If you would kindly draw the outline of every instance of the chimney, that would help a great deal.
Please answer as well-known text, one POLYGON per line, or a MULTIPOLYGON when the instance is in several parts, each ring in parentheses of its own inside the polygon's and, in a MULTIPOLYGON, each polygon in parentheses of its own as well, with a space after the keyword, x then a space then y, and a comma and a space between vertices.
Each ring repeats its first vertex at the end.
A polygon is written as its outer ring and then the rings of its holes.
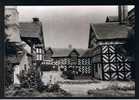
POLYGON ((36 17, 31 19, 33 19, 33 22, 36 22, 34 23, 39 22, 39 18, 36 17))
POLYGON ((120 24, 126 24, 127 22, 128 10, 127 6, 121 5, 119 6, 118 7, 118 15, 120 24))

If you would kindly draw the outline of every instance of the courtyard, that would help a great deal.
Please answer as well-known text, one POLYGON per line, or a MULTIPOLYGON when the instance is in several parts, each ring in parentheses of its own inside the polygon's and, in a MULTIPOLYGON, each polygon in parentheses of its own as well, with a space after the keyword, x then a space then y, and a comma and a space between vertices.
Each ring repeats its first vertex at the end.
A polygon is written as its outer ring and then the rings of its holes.
MULTIPOLYGON (((14 6, 15 7, 10 6, 5 8, 5 32, 6 38, 5 45, 6 43, 5 72, 5 96, 8 97, 135 97, 135 71, 134 46, 132 45, 134 42, 134 34, 135 8, 128 9, 128 5, 121 5, 110 7, 104 6, 110 10, 115 9, 114 15, 111 13, 106 13, 106 15, 103 15, 103 19, 104 20, 100 21, 101 18, 97 19, 99 22, 94 22, 97 20, 92 20, 92 17, 95 15, 96 17, 101 16, 99 12, 97 16, 91 12, 95 6, 85 7, 81 8, 86 9, 84 13, 85 20, 81 23, 80 18, 82 14, 78 12, 79 16, 74 16, 75 14, 71 13, 72 16, 70 16, 66 13, 60 13, 59 17, 51 16, 59 13, 52 12, 51 10, 46 12, 54 14, 47 16, 42 12, 39 14, 35 13, 27 16, 32 16, 32 21, 31 18, 27 18, 28 20, 23 21, 22 15, 18 15, 18 12, 24 16, 26 15, 22 9, 26 9, 28 13, 28 7, 14 6), (63 21, 63 15, 66 21, 61 23, 63 21), (40 16, 33 17, 36 15, 42 15, 40 16), (51 20, 51 18, 56 19, 58 20, 51 20), (89 12, 86 12, 87 8, 89 12), (48 18, 47 22, 45 18, 48 18), (73 19, 68 22, 69 19, 73 19)), ((80 7, 62 7, 50 8, 44 5, 43 9, 59 9, 59 12, 63 12, 62 8, 63 9, 67 8, 72 10, 73 8, 79 12, 80 12, 80 7)), ((98 9, 103 9, 103 6, 98 6, 98 9)), ((32 10, 39 7, 34 8, 31 7, 32 10)), ((106 12, 114 12, 110 11, 106 10, 106 12)))
POLYGON ((99 93, 99 96, 106 96, 104 95, 111 96, 135 96, 135 82, 133 81, 106 81, 94 80, 96 79, 92 80, 91 79, 85 80, 73 80, 63 79, 61 76, 62 73, 57 71, 58 72, 54 71, 50 71, 48 72, 44 72, 42 79, 45 83, 46 85, 49 79, 50 81, 50 77, 51 77, 53 78, 51 79, 56 82, 53 82, 53 83, 57 82, 55 83, 59 84, 61 89, 62 89, 73 96, 79 97, 81 96, 85 97, 83 96, 97 96, 99 93), (56 79, 58 80, 55 80, 56 79))

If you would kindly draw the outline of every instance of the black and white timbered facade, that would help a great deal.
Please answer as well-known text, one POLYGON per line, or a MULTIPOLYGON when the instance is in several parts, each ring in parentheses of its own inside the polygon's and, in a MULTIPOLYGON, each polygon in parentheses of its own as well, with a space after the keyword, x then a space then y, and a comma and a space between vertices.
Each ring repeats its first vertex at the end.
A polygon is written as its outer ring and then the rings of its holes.
POLYGON ((135 71, 134 70, 135 65, 134 64, 133 58, 128 55, 128 50, 127 52, 126 46, 128 38, 129 30, 133 28, 124 23, 114 22, 108 22, 107 20, 107 23, 94 24, 90 24, 90 30, 88 50, 85 55, 87 56, 88 55, 92 57, 92 62, 94 69, 94 77, 98 79, 105 80, 129 80, 134 78, 134 75, 133 75, 135 71))
POLYGON ((20 22, 20 26, 19 28, 21 36, 21 39, 25 41, 29 46, 30 44, 32 56, 31 60, 32 58, 32 64, 34 65, 39 64, 38 62, 42 61, 44 57, 43 58, 44 52, 44 42, 43 33, 42 24, 40 20, 38 19, 40 18, 33 18, 33 21, 31 22, 20 22))
POLYGON ((93 68, 91 62, 91 57, 83 57, 82 55, 84 54, 85 50, 79 49, 69 49, 63 48, 65 49, 61 48, 62 49, 54 48, 48 48, 45 53, 46 54, 46 58, 42 63, 42 71, 50 70, 48 69, 51 68, 51 70, 55 70, 65 72, 72 70, 72 73, 74 73, 74 77, 75 79, 80 78, 78 79, 83 78, 91 78, 93 73, 93 68))

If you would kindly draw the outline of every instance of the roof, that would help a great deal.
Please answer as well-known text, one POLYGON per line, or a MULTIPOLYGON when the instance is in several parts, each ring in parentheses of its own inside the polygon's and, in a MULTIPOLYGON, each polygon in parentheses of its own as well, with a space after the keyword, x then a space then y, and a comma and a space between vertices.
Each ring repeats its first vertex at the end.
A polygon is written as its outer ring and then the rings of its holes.
POLYGON ((104 39, 121 39, 125 38, 126 39, 128 35, 128 31, 131 27, 124 25, 114 22, 112 23, 105 23, 95 24, 91 24, 92 28, 94 28, 97 39, 101 40, 104 39))
POLYGON ((73 49, 69 54, 69 56, 77 54, 75 55, 80 56, 79 51, 78 51, 75 49, 73 49), (74 52, 74 53, 73 54, 73 52, 74 52))
POLYGON ((40 38, 41 31, 42 31, 41 27, 41 23, 39 22, 34 23, 36 22, 21 22, 19 26, 20 34, 21 32, 21 37, 27 37, 36 38, 40 38))
POLYGON ((89 49, 85 51, 87 52, 83 52, 85 53, 81 56, 86 57, 92 57, 93 55, 93 53, 92 53, 94 49, 90 48, 87 48, 89 49))
POLYGON ((46 49, 46 54, 49 50, 53 55, 53 52, 52 47, 51 49, 50 47, 46 49))
POLYGON ((106 21, 107 22, 118 22, 119 21, 118 16, 107 16, 106 21))
MULTIPOLYGON (((53 53, 52 57, 65 57, 69 56, 70 53, 74 50, 76 50, 79 54, 81 56, 84 54, 85 50, 83 49, 76 49, 62 48, 51 48, 52 49, 53 53)), ((50 48, 45 49, 47 50, 50 49, 50 48)))

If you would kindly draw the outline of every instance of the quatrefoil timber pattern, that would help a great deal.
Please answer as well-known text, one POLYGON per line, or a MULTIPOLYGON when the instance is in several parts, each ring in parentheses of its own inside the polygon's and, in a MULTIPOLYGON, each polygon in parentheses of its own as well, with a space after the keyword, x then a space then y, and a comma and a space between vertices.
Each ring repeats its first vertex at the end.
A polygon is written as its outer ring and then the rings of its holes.
POLYGON ((102 55, 103 71, 103 76, 104 80, 118 80, 116 79, 122 80, 131 79, 131 64, 128 60, 127 58, 120 54, 116 52, 115 46, 109 45, 104 45, 106 46, 102 46, 102 55))

